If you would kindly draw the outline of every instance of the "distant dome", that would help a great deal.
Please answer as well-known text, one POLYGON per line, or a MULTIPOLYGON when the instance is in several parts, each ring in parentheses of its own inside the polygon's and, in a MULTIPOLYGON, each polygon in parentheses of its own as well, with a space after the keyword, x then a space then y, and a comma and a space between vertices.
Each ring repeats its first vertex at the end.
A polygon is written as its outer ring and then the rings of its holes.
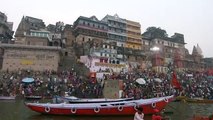
POLYGON ((202 51, 198 44, 197 45, 197 51, 199 55, 202 55, 202 51))

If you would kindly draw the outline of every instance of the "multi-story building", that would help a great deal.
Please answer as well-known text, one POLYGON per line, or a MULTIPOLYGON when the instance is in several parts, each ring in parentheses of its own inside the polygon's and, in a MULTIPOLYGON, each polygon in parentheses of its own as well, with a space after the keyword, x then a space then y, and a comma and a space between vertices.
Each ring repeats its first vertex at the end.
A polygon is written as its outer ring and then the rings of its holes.
POLYGON ((75 45, 75 47, 82 48, 82 50, 81 52, 79 48, 77 53, 79 54, 78 57, 82 55, 89 55, 90 53, 89 49, 91 48, 100 46, 100 42, 101 43, 107 40, 107 33, 108 27, 107 23, 103 22, 104 21, 99 21, 95 16, 89 17, 91 18, 81 16, 74 22, 73 27, 73 33, 75 37, 75 43, 77 43, 77 45, 75 45))
POLYGON ((12 22, 8 22, 7 19, 7 17, 4 13, 0 12, 0 42, 3 43, 9 43, 10 41, 13 37, 13 33, 14 33, 12 29, 13 27, 13 23, 12 22))
POLYGON ((117 44, 117 55, 119 58, 120 59, 127 64, 129 68, 137 68, 141 66, 141 62, 143 58, 142 44, 141 41, 141 27, 140 23, 129 20, 128 20, 121 18, 116 14, 114 16, 108 15, 107 15, 101 20, 107 22, 109 27, 108 32, 108 40, 111 41, 115 41, 117 44))
POLYGON ((50 35, 49 35, 51 39, 50 44, 50 46, 56 46, 64 48, 66 43, 66 41, 62 36, 62 32, 63 34, 64 28, 65 28, 64 23, 59 21, 59 22, 56 23, 56 25, 50 24, 47 26, 47 29, 50 33, 50 35))
POLYGON ((15 44, 30 45, 48 46, 51 39, 50 32, 45 29, 46 28, 44 23, 43 20, 27 16, 25 17, 23 17, 16 31, 15 35, 16 39, 15 40, 15 44))
POLYGON ((95 40, 106 41, 107 37, 108 26, 107 23, 100 21, 94 16, 93 16, 89 18, 81 16, 74 22, 73 26, 74 32, 75 38, 76 36, 76 41, 78 44, 82 44, 89 41, 95 40))
POLYGON ((122 63, 118 58, 117 60, 117 55, 116 42, 108 40, 108 26, 107 22, 103 21, 99 21, 95 16, 90 17, 90 18, 80 16, 74 23, 73 27, 77 45, 78 46, 82 47, 81 61, 89 68, 91 72, 104 71, 107 69, 111 69, 113 71, 117 71, 121 70, 123 65, 119 65, 122 63))
MULTIPOLYGON (((156 51, 149 50, 147 50, 151 52, 148 52, 147 56, 150 56, 149 59, 150 60, 152 64, 152 68, 158 72, 166 72, 169 64, 173 64, 176 68, 176 69, 180 71, 184 69, 185 69, 183 64, 184 64, 185 50, 185 46, 184 37, 182 34, 176 33, 171 37, 169 37, 161 35, 161 36, 157 34, 157 36, 155 32, 146 32, 143 34, 143 38, 144 37, 142 42, 146 44, 147 42, 146 41, 150 40, 149 44, 151 49, 153 47, 157 47, 160 49, 156 51)), ((155 28, 158 29, 160 28, 155 28)))
POLYGON ((101 20, 107 23, 108 25, 108 40, 112 41, 117 43, 117 46, 121 47, 125 47, 126 41, 127 40, 126 29, 127 25, 126 27, 126 20, 121 18, 116 14, 114 16, 108 15, 107 15, 101 20))
POLYGON ((127 40, 125 46, 127 48, 136 49, 140 50, 142 49, 141 36, 141 27, 140 23, 128 20, 126 20, 126 26, 127 40))

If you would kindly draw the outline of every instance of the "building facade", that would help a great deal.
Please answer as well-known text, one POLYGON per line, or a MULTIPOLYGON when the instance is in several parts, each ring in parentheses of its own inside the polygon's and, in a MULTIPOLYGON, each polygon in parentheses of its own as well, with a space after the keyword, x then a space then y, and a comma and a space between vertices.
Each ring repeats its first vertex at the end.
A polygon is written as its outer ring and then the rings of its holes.
POLYGON ((50 40, 49 44, 50 46, 54 46, 64 48, 66 43, 66 39, 62 36, 63 34, 63 33, 65 26, 63 22, 59 21, 58 23, 57 21, 55 25, 51 24, 50 24, 46 27, 47 31, 48 31, 50 32, 49 37, 50 35, 50 40))
POLYGON ((74 22, 73 26, 74 32, 74 34, 76 38, 76 41, 79 45, 80 44, 90 41, 98 39, 97 40, 105 41, 107 38, 108 25, 104 22, 100 21, 94 16, 93 16, 89 18, 81 16, 74 22))
POLYGON ((117 46, 121 47, 125 47, 126 42, 127 38, 126 31, 126 20, 121 18, 116 14, 114 16, 108 15, 107 15, 101 20, 107 23, 108 25, 108 40, 113 42, 117 42, 117 46))
POLYGON ((13 37, 14 30, 13 32, 12 28, 13 30, 13 23, 12 22, 8 22, 7 19, 7 17, 4 13, 0 12, 0 42, 3 43, 9 43, 13 37))
POLYGON ((46 30, 45 31, 46 27, 43 21, 43 20, 27 16, 25 17, 23 17, 16 31, 15 36, 15 44, 29 45, 33 45, 48 46, 51 39, 50 32, 46 30))
POLYGON ((71 25, 67 25, 69 24, 65 25, 64 30, 63 28, 62 36, 64 40, 65 38, 65 44, 66 46, 64 47, 73 46, 75 41, 75 36, 73 34, 73 26, 71 25))
POLYGON ((141 36, 141 27, 140 23, 128 20, 126 20, 126 26, 127 40, 125 46, 127 48, 136 49, 140 50, 142 49, 141 36))
POLYGON ((158 72, 162 72, 166 73, 168 70, 168 65, 172 64, 173 65, 175 66, 176 70, 181 71, 185 70, 184 64, 185 50, 185 46, 184 37, 182 34, 176 33, 172 36, 171 37, 163 36, 165 37, 159 36, 154 36, 152 35, 156 33, 144 33, 143 36, 142 40, 143 44, 148 45, 148 43, 150 47, 144 47, 145 50, 149 49, 147 53, 146 51, 146 56, 148 56, 149 60, 147 61, 151 61, 152 66, 152 70, 153 69, 158 72), (159 50, 155 51, 153 51, 149 48, 152 48, 155 47, 159 48, 159 50))

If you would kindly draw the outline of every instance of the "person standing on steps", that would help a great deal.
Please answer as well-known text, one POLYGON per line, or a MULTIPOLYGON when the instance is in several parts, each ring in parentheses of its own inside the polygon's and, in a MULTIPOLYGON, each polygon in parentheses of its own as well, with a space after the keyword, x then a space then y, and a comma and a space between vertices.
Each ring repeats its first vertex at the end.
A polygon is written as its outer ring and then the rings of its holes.
POLYGON ((134 120, 144 120, 144 116, 143 109, 142 107, 137 107, 137 111, 134 116, 134 120))

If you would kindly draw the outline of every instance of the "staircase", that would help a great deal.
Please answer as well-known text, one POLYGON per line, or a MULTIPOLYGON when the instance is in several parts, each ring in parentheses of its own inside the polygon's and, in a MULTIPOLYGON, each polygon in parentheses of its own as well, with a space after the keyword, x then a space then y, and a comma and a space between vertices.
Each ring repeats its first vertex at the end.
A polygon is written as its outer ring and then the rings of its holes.
POLYGON ((78 58, 76 57, 75 52, 73 47, 69 47, 65 50, 67 51, 67 56, 65 55, 63 55, 59 58, 61 58, 60 61, 58 70, 60 71, 67 70, 72 70, 72 67, 77 73, 77 74, 83 77, 86 77, 89 73, 89 69, 83 64, 78 62, 78 58))

